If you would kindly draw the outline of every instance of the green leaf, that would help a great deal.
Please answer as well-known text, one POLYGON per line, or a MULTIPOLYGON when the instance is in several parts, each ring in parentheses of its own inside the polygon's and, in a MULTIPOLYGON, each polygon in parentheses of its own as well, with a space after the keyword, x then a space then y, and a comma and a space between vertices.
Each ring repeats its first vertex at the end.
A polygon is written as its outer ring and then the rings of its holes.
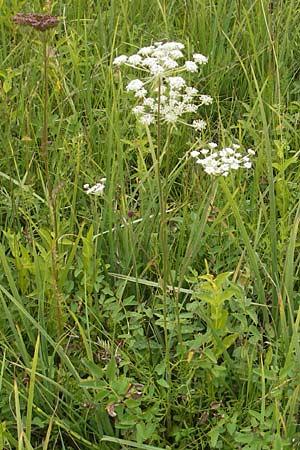
POLYGON ((113 390, 120 396, 121 396, 125 395, 127 391, 130 384, 130 380, 123 375, 123 376, 120 377, 112 381, 111 385, 113 390))
POLYGON ((208 357, 208 359, 211 361, 216 364, 217 363, 217 359, 214 353, 211 349, 207 348, 204 350, 204 354, 208 357))
POLYGON ((159 385, 165 388, 169 389, 170 387, 166 380, 162 378, 160 378, 157 382, 159 385))
POLYGON ((166 364, 164 361, 156 365, 155 370, 155 372, 159 375, 163 375, 165 372, 166 368, 166 364))
POLYGON ((218 288, 220 288, 224 285, 222 284, 226 284, 226 283, 231 275, 232 275, 232 272, 225 272, 218 275, 217 276, 214 281, 218 288))
POLYGON ((32 416, 32 412, 34 400, 34 394, 36 374, 39 353, 40 339, 40 335, 38 335, 37 338, 35 347, 34 356, 32 361, 32 365, 30 377, 30 380, 27 405, 26 426, 26 438, 27 436, 29 443, 31 439, 32 416))
POLYGON ((85 379, 87 380, 83 380, 80 382, 80 386, 83 388, 90 389, 103 389, 104 383, 99 380, 91 379, 85 379))
POLYGON ((3 83, 3 89, 6 95, 11 89, 12 85, 12 83, 10 79, 5 79, 5 81, 3 83))
POLYGON ((212 428, 208 434, 210 438, 210 444, 211 448, 216 448, 216 446, 217 446, 220 433, 220 431, 219 427, 214 427, 213 430, 212 428))
POLYGON ((236 340, 240 335, 240 333, 235 333, 225 337, 223 340, 223 344, 226 350, 227 349, 236 341, 236 340))
POLYGON ((260 422, 261 418, 261 413, 258 412, 254 410, 249 410, 249 414, 254 417, 260 422))
POLYGON ((116 363, 114 358, 112 359, 111 359, 107 365, 106 369, 106 373, 107 377, 111 383, 112 382, 115 380, 118 371, 116 363))
POLYGON ((83 358, 82 361, 83 365, 87 368, 92 376, 96 379, 101 379, 103 376, 103 371, 101 367, 97 364, 96 365, 93 361, 83 358))
POLYGON ((282 450, 283 446, 283 443, 281 438, 279 434, 276 434, 273 445, 274 450, 282 450))

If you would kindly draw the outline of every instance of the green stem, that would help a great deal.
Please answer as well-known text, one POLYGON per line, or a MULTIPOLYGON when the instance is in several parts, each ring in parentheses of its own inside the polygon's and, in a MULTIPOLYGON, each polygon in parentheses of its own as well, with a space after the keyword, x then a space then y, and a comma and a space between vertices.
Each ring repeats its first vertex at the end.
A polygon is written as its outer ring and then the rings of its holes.
MULTIPOLYGON (((159 78, 158 85, 158 96, 157 119, 157 143, 156 164, 157 168, 156 173, 159 198, 160 216, 160 224, 159 235, 162 258, 162 274, 161 278, 162 284, 163 312, 164 333, 165 347, 166 380, 169 386, 171 386, 170 350, 170 343, 168 331, 168 290, 169 274, 170 270, 169 263, 168 234, 167 213, 166 214, 167 206, 167 173, 166 175, 166 179, 164 183, 162 182, 161 165, 161 157, 163 150, 162 144, 161 123, 161 104, 160 100, 161 96, 161 81, 159 78)), ((167 424, 167 432, 169 432, 171 428, 171 420, 169 408, 169 400, 170 390, 168 389, 166 393, 167 399, 167 410, 166 414, 167 424)))

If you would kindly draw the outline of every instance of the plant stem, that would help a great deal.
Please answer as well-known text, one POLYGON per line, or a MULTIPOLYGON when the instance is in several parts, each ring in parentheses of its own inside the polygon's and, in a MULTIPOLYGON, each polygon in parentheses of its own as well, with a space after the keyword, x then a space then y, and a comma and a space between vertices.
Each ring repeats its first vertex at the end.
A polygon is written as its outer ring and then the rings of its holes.
MULTIPOLYGON (((170 351, 170 343, 168 331, 168 293, 169 271, 170 273, 169 262, 168 235, 167 214, 166 212, 167 208, 167 175, 164 183, 162 182, 161 165, 162 146, 161 123, 161 80, 159 77, 158 86, 158 96, 157 119, 157 147, 156 160, 157 170, 156 170, 160 212, 160 223, 159 235, 162 258, 162 274, 161 278, 162 284, 163 312, 165 351, 166 380, 170 388, 171 385, 170 351)), ((167 429, 167 433, 169 433, 171 426, 171 420, 169 404, 170 404, 170 389, 168 389, 166 393, 167 401, 166 413, 167 429)))
POLYGON ((56 194, 54 194, 51 183, 49 171, 48 137, 48 107, 49 99, 48 76, 48 48, 47 44, 48 40, 48 33, 47 31, 43 33, 43 48, 44 70, 44 87, 43 110, 43 123, 41 147, 46 181, 46 193, 51 217, 53 225, 54 243, 51 252, 53 275, 53 290, 56 303, 56 308, 57 330, 58 335, 61 335, 63 326, 62 325, 62 315, 60 295, 58 285, 58 272, 59 274, 58 259, 59 252, 58 243, 58 227, 56 209, 56 194))
POLYGON ((48 84, 48 64, 47 43, 48 33, 46 32, 42 34, 43 38, 43 49, 44 71, 44 96, 43 103, 44 101, 43 108, 43 124, 42 135, 41 148, 44 166, 46 181, 46 189, 49 202, 52 197, 51 185, 49 171, 48 145, 48 84))

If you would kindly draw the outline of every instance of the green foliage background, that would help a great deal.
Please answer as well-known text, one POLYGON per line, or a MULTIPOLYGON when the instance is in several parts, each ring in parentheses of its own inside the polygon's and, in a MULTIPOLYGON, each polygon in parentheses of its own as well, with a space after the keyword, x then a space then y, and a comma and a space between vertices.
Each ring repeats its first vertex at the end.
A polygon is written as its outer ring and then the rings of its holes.
POLYGON ((137 0, 86 1, 76 0, 45 2, 60 20, 58 28, 49 32, 49 169, 55 203, 54 214, 47 195, 44 162, 40 151, 43 119, 43 44, 39 32, 12 24, 11 17, 18 12, 47 12, 45 3, 1 0, 0 29, 0 193, 0 449, 130 449, 297 449, 300 445, 299 412, 299 218, 299 71, 300 45, 298 21, 300 5, 298 0, 283 1, 137 0), (158 196, 149 146, 144 130, 137 126, 124 88, 132 75, 118 72, 111 64, 116 55, 135 53, 138 48, 159 40, 183 41, 188 53, 200 52, 210 57, 196 85, 215 99, 213 105, 204 111, 208 126, 203 135, 203 142, 217 141, 228 145, 233 139, 257 150, 254 170, 214 183, 184 158, 195 137, 179 128, 174 135, 169 165, 174 168, 166 182, 168 189, 168 246, 173 285, 169 290, 167 333, 170 347, 170 367, 166 366, 163 316, 161 250, 159 243, 158 196), (104 198, 86 196, 82 184, 93 184, 105 175, 107 180, 104 198), (56 276, 52 265, 56 239, 52 216, 56 217, 58 249, 56 276), (60 308, 62 329, 57 322, 60 308))

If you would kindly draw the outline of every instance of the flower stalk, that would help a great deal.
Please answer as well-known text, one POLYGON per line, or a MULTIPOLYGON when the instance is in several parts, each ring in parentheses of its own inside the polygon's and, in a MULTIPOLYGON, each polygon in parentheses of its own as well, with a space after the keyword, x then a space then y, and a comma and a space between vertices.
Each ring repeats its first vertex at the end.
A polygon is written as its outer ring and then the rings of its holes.
POLYGON ((57 332, 59 337, 63 331, 62 309, 61 300, 62 297, 59 291, 58 273, 59 275, 59 253, 58 238, 59 240, 58 230, 57 213, 56 198, 57 192, 52 187, 49 170, 48 134, 49 97, 48 74, 49 59, 48 44, 48 32, 46 31, 43 35, 43 48, 44 70, 44 85, 43 108, 43 125, 41 147, 44 163, 46 182, 46 188, 50 213, 53 225, 53 235, 54 233, 53 245, 51 253, 53 276, 53 289, 55 301, 57 324, 57 332))
POLYGON ((17 13, 11 20, 16 24, 33 28, 42 33, 43 55, 43 73, 44 77, 43 96, 43 123, 41 141, 41 154, 43 162, 46 185, 46 193, 49 209, 51 221, 53 225, 53 245, 51 251, 53 278, 53 290, 55 301, 57 332, 58 336, 62 335, 63 329, 61 295, 59 291, 58 281, 59 267, 58 227, 56 200, 58 189, 53 189, 50 177, 49 166, 48 137, 49 96, 48 78, 49 57, 48 46, 49 36, 48 29, 55 28, 58 24, 58 18, 49 14, 17 13))
MULTIPOLYGON (((167 384, 171 387, 170 347, 170 342, 168 330, 168 287, 170 270, 169 265, 168 231, 167 214, 167 194, 168 172, 165 176, 165 182, 162 183, 161 163, 162 147, 161 113, 161 79, 159 76, 158 81, 158 92, 157 115, 157 183, 159 195, 160 219, 160 227, 159 234, 162 256, 162 288, 163 310, 164 335, 165 345, 165 355, 166 377, 167 384)), ((170 402, 169 400, 170 392, 169 388, 166 393, 167 397, 167 405, 166 418, 167 432, 171 431, 171 417, 169 408, 170 402)))

